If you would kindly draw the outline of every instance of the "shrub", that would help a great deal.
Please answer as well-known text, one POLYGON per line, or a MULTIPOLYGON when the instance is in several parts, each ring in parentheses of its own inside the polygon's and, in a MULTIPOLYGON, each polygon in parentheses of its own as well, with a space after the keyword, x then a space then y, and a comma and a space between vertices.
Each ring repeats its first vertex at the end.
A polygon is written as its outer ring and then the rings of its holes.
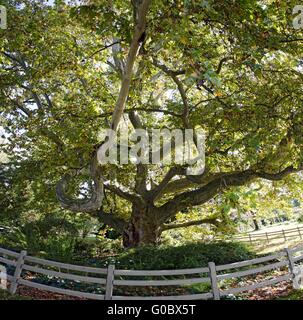
POLYGON ((297 219, 298 224, 299 223, 303 223, 303 214, 301 214, 297 219))
POLYGON ((182 245, 177 247, 159 246, 161 247, 145 246, 140 248, 127 250, 115 257, 110 257, 106 259, 107 263, 114 259, 118 269, 119 268, 124 269, 174 269, 204 267, 208 265, 208 262, 213 262, 220 266, 220 264, 233 263, 239 261, 253 259, 257 254, 244 244, 233 242, 218 242, 216 243, 193 243, 182 245))
POLYGON ((0 238, 0 244, 8 248, 13 248, 19 250, 27 250, 29 254, 41 256, 61 261, 71 261, 78 233, 78 232, 74 225, 58 215, 54 214, 46 214, 46 215, 35 221, 28 222, 18 227, 16 227, 10 232, 0 238))

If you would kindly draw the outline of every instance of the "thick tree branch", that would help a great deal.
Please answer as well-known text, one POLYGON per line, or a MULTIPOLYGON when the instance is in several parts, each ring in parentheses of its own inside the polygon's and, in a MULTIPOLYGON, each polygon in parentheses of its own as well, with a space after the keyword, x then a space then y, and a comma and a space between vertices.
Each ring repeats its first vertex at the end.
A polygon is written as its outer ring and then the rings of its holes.
POLYGON ((153 189, 149 192, 149 196, 153 201, 157 199, 162 193, 163 191, 167 186, 171 179, 177 175, 185 175, 186 173, 186 169, 181 167, 173 167, 172 169, 171 167, 161 182, 153 189))
POLYGON ((164 231, 173 229, 189 227, 190 226, 198 226, 204 224, 211 224, 217 226, 220 222, 218 219, 214 218, 206 218, 204 219, 203 219, 192 221, 182 223, 174 224, 165 224, 162 226, 162 230, 164 231))
MULTIPOLYGON (((169 115, 176 117, 182 117, 182 115, 181 115, 169 110, 165 110, 157 108, 148 108, 137 107, 133 108, 125 108, 124 112, 129 113, 133 111, 140 111, 150 113, 161 113, 169 115)), ((97 116, 98 117, 100 118, 104 118, 112 115, 114 113, 110 112, 104 112, 97 116)))
POLYGON ((221 59, 218 65, 216 72, 218 74, 220 73, 225 62, 229 60, 229 58, 225 57, 221 59))
POLYGON ((147 14, 151 1, 152 0, 143 0, 138 10, 138 19, 134 34, 128 55, 124 74, 123 75, 122 83, 118 99, 115 108, 112 119, 111 128, 112 130, 116 131, 124 110, 130 87, 134 64, 139 50, 141 45, 140 38, 141 40, 142 35, 145 31, 146 27, 146 18, 147 14))
MULTIPOLYGON (((147 189, 147 185, 148 169, 147 165, 142 163, 138 163, 136 167, 137 168, 136 179, 136 184, 135 188, 136 192, 142 195, 146 194, 147 189)), ((135 129, 144 129, 144 125, 141 120, 137 112, 132 110, 129 114, 129 118, 132 124, 135 129)))
POLYGON ((233 186, 241 186, 252 181, 257 178, 261 178, 269 180, 280 180, 288 175, 303 170, 303 164, 297 168, 291 166, 277 173, 269 173, 258 171, 251 170, 247 170, 239 172, 226 173, 214 179, 210 182, 202 187, 198 189, 180 194, 175 197, 159 208, 162 213, 163 220, 164 222, 169 218, 173 216, 180 211, 184 209, 203 204, 213 198, 216 194, 233 186))
POLYGON ((133 193, 132 194, 129 190, 127 191, 122 189, 123 187, 108 181, 104 181, 104 177, 103 179, 105 188, 110 191, 114 193, 120 197, 133 203, 139 205, 141 205, 143 200, 142 199, 139 194, 133 193))

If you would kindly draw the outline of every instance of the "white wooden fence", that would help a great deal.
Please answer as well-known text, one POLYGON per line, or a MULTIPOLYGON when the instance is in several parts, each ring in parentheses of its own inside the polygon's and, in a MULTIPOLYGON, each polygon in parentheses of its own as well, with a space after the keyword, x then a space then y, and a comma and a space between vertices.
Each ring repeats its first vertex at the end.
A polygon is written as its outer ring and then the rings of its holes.
POLYGON ((237 241, 244 242, 248 242, 252 244, 255 244, 267 242, 269 244, 281 239, 285 242, 289 240, 299 239, 303 239, 303 227, 299 227, 284 230, 284 229, 278 231, 259 233, 252 234, 250 233, 243 235, 233 237, 232 239, 237 241))
POLYGON ((62 263, 28 256, 26 251, 16 252, 0 248, 0 263, 5 265, 14 267, 14 275, 8 275, 6 279, 10 282, 9 291, 14 294, 19 285, 26 286, 66 295, 89 299, 106 300, 188 300, 209 299, 220 300, 220 298, 231 294, 235 295, 239 293, 277 284, 283 281, 294 281, 295 275, 294 268, 297 263, 303 263, 303 246, 292 249, 286 249, 276 254, 240 262, 217 266, 212 262, 208 263, 208 267, 200 268, 172 270, 118 270, 112 264, 105 268, 86 267, 62 263), (174 286, 184 287, 200 283, 208 283, 211 291, 202 293, 170 296, 133 296, 115 295, 113 290, 119 287, 153 287, 163 286, 167 287, 174 286), (41 274, 53 278, 72 280, 76 283, 83 282, 97 285, 103 292, 102 294, 85 292, 62 288, 38 283, 33 280, 25 279, 26 272, 32 274, 41 274), (279 276, 249 285, 226 288, 227 279, 240 279, 267 272, 278 269, 282 271, 279 276))

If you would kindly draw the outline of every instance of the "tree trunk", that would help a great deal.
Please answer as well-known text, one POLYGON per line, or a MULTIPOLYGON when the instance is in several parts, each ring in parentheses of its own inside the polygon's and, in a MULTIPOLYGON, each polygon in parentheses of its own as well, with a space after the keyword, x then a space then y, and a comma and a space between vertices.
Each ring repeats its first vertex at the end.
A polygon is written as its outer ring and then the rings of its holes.
POLYGON ((254 227, 255 227, 254 231, 256 231, 260 230, 260 228, 257 220, 255 219, 253 219, 254 227))
POLYGON ((149 244, 152 245, 156 245, 159 241, 161 233, 161 229, 159 224, 156 219, 156 214, 152 208, 145 207, 141 208, 133 207, 131 220, 127 227, 123 233, 123 244, 125 248, 136 247, 149 244))

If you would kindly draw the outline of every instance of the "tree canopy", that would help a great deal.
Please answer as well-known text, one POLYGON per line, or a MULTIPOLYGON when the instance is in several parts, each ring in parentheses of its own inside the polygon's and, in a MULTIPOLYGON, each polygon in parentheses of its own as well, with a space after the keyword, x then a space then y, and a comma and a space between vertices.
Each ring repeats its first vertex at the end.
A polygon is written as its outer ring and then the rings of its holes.
MULTIPOLYGON (((218 204, 218 197, 231 188, 249 185, 259 179, 278 181, 303 169, 302 110, 302 32, 292 27, 292 9, 297 1, 215 0, 200 1, 190 0, 153 1, 95 0, 67 4, 63 1, 55 1, 54 5, 48 5, 46 1, 8 1, 1 1, 8 9, 8 29, 0 31, 0 102, 1 122, 7 142, 1 146, 9 161, 1 166, 6 173, 10 167, 20 170, 17 185, 30 187, 37 202, 54 206, 58 200, 65 209, 89 214, 123 234, 125 246, 135 246, 144 243, 157 243, 162 231, 181 226, 175 220, 180 213, 190 216, 193 208, 197 209, 194 220, 186 219, 186 226, 204 224, 218 225, 218 220, 208 206, 218 204), (184 166, 135 164, 119 165, 99 165, 96 161, 96 153, 102 142, 100 130, 111 126, 116 117, 131 128, 203 129, 206 135, 205 172, 197 176, 188 176, 184 166), (126 80, 130 86, 125 92, 124 115, 115 113, 126 80), (146 23, 140 24, 140 13, 146 4, 146 23), (133 49, 133 63, 128 64, 133 49), (104 177, 109 182, 103 185, 104 177)), ((291 184, 301 183, 301 176, 297 175, 291 184)))

